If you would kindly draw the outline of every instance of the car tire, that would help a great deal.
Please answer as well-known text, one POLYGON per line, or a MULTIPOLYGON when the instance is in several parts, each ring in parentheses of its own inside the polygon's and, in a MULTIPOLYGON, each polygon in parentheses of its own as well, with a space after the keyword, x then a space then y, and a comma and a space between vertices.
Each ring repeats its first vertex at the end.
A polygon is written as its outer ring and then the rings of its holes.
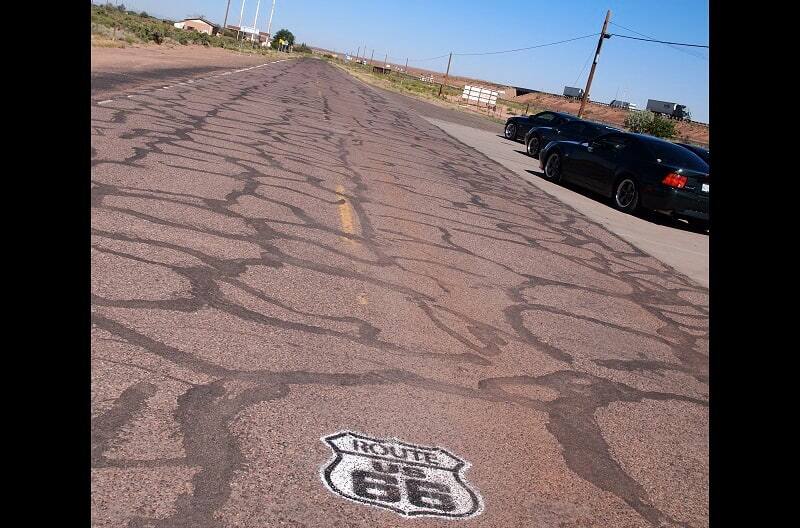
POLYGON ((526 150, 528 155, 538 159, 539 155, 539 151, 541 147, 541 143, 537 135, 532 135, 529 139, 526 145, 526 150))
POLYGON ((514 123, 510 123, 506 125, 504 132, 506 139, 516 140, 518 126, 514 123))
POLYGON ((557 151, 550 154, 545 162, 544 169, 544 174, 546 178, 555 183, 559 183, 562 179, 561 160, 560 152, 557 151))
POLYGON ((634 213, 639 207, 640 198, 638 186, 634 178, 630 176, 624 176, 619 178, 614 186, 612 198, 614 207, 626 213, 634 213))

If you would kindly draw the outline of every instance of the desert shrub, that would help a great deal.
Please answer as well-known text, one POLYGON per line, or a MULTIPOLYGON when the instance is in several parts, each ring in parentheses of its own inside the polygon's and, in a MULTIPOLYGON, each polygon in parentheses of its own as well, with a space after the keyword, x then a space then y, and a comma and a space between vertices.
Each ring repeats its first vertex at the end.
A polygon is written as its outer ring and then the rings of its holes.
POLYGON ((294 47, 294 51, 301 53, 312 53, 312 51, 310 47, 309 47, 304 43, 303 43, 298 46, 294 47))
POLYGON ((676 133, 675 122, 668 118, 653 113, 648 111, 642 111, 640 112, 631 112, 626 118, 624 124, 626 128, 632 132, 647 134, 657 137, 668 139, 675 137, 676 133))

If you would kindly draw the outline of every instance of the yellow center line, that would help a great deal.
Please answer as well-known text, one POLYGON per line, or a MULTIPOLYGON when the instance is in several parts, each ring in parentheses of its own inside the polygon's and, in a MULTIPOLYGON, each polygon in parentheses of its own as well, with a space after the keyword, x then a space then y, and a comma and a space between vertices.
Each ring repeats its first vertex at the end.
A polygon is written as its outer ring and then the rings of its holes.
MULTIPOLYGON (((349 201, 345 196, 345 188, 341 185, 337 185, 336 192, 337 197, 340 201, 338 207, 338 211, 340 219, 340 223, 343 231, 348 234, 355 234, 354 211, 349 201)), ((359 293, 356 297, 356 302, 363 306, 369 303, 366 293, 359 293)), ((361 245, 356 241, 346 237, 339 237, 344 241, 350 245, 355 246, 361 245)))
MULTIPOLYGON (((346 197, 344 196, 345 190, 342 185, 337 185, 336 194, 341 202, 338 206, 338 211, 342 230, 346 233, 351 234, 355 234, 353 209, 346 197)), ((346 241, 352 245, 358 245, 358 242, 346 237, 339 237, 346 241)))

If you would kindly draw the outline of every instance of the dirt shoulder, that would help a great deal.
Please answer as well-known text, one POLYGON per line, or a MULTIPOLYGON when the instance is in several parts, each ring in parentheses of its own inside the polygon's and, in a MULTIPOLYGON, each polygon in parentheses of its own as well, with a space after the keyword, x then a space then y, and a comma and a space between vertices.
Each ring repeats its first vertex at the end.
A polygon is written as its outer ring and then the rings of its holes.
MULTIPOLYGON (((443 99, 433 98, 417 92, 402 92, 406 99, 422 100, 433 105, 451 109, 462 114, 478 116, 480 122, 503 123, 511 116, 525 113, 525 109, 532 113, 544 110, 560 111, 577 114, 581 102, 555 95, 543 93, 534 93, 511 97, 503 101, 499 101, 496 110, 488 115, 484 114, 487 110, 461 104, 461 93, 445 95, 443 99)), ((624 128, 624 123, 629 111, 594 102, 590 102, 585 108, 584 118, 624 128)), ((682 140, 702 145, 707 147, 709 142, 709 126, 703 123, 691 122, 677 122, 675 140, 682 140)), ((364 70, 345 67, 332 61, 332 63, 359 79, 394 93, 398 93, 397 84, 382 80, 364 70)), ((450 87, 460 91, 464 84, 475 84, 513 94, 512 87, 464 77, 450 76, 447 83, 450 87)), ((408 67, 407 72, 413 75, 424 74, 433 76, 432 83, 436 84, 444 80, 441 73, 417 68, 408 67)), ((446 117, 424 114, 428 117, 452 121, 446 117)))
POLYGON ((483 130, 502 133, 504 121, 493 117, 467 111, 455 104, 436 98, 429 97, 415 92, 399 92, 396 84, 377 78, 369 73, 345 67, 331 60, 329 63, 362 81, 381 90, 386 97, 392 101, 412 109, 422 116, 446 121, 483 130))
POLYGON ((272 61, 279 57, 288 57, 288 54, 276 52, 267 54, 241 52, 195 45, 135 45, 122 48, 100 47, 92 47, 91 56, 92 97, 108 97, 132 87, 148 83, 159 83, 225 69, 246 67, 272 61))

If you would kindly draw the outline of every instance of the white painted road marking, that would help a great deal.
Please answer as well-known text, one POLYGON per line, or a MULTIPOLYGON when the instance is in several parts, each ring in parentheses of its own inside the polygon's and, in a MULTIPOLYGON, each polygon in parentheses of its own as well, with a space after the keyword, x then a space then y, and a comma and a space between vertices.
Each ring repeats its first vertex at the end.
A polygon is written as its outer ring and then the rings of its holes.
MULTIPOLYGON (((233 73, 237 73, 247 71, 265 66, 270 64, 274 64, 279 62, 283 62, 290 59, 285 59, 277 61, 273 61, 250 67, 232 71, 227 72, 217 75, 210 77, 200 78, 195 80, 191 79, 187 80, 184 82, 180 82, 175 85, 164 86, 158 90, 168 89, 173 86, 184 85, 210 79, 213 77, 217 77, 229 75, 233 73)), ((114 100, 110 99, 96 103, 99 105, 106 104, 111 102, 114 100)), ((138 94, 134 94, 132 95, 127 95, 128 98, 131 98, 138 94)))

